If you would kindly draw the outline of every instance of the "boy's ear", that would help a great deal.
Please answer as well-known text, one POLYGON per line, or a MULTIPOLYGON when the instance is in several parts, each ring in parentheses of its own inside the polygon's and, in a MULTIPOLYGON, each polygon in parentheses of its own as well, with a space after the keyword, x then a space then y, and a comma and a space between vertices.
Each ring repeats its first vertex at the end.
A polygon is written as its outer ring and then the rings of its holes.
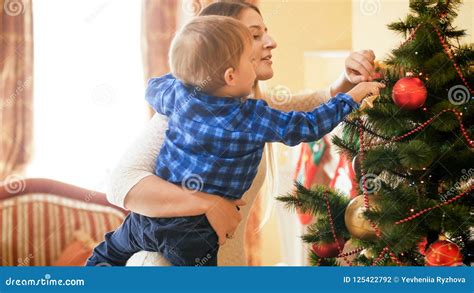
POLYGON ((230 68, 227 68, 224 74, 224 79, 226 83, 226 85, 230 86, 234 86, 236 85, 235 76, 235 71, 232 67, 228 67, 230 68))

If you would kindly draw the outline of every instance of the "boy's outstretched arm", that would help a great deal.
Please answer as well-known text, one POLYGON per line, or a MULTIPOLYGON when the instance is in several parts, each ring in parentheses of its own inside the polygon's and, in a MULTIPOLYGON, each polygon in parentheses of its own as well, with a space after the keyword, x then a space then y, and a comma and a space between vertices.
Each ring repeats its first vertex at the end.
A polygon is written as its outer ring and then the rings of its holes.
POLYGON ((244 123, 245 131, 255 133, 262 142, 281 142, 287 145, 292 146, 305 142, 318 140, 331 131, 350 113, 354 110, 359 108, 359 104, 357 104, 349 94, 339 93, 326 103, 319 106, 309 112, 283 112, 271 108, 262 100, 250 100, 245 103, 245 111, 247 118, 244 123))

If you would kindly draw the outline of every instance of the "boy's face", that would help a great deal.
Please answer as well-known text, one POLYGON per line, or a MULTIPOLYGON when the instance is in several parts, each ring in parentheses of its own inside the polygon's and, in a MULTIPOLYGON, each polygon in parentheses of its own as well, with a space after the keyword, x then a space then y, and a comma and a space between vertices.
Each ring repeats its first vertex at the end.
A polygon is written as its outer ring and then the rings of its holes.
POLYGON ((235 71, 235 76, 237 87, 236 85, 236 90, 239 94, 239 96, 245 96, 249 95, 252 91, 252 89, 256 79, 256 75, 255 71, 257 63, 256 59, 254 55, 254 50, 252 44, 246 44, 245 50, 241 57, 240 62, 238 67, 235 71))

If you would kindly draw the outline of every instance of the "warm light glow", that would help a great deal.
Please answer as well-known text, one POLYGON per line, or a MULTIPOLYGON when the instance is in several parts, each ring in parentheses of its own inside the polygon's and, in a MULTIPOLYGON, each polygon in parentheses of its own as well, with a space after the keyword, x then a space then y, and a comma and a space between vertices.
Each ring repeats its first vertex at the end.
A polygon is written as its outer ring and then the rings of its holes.
POLYGON ((64 181, 85 187, 103 190, 107 174, 117 162, 124 150, 142 128, 147 119, 147 111, 144 99, 144 85, 140 46, 140 30, 141 2, 124 0, 116 1, 78 0, 50 0, 48 1, 34 1, 35 55, 35 85, 35 153, 33 162, 28 175, 45 177, 64 181))

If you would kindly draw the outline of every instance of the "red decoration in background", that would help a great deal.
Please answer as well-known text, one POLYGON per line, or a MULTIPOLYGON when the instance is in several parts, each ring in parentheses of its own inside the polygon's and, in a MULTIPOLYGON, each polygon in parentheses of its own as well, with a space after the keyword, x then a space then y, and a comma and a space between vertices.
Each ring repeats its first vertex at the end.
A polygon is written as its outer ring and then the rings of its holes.
POLYGON ((318 256, 322 258, 330 258, 335 257, 339 255, 339 247, 344 247, 345 241, 344 237, 339 237, 337 243, 336 242, 328 243, 315 243, 312 245, 312 249, 314 253, 318 256))
POLYGON ((426 253, 427 238, 425 237, 418 243, 418 247, 420 254, 425 255, 426 253))
MULTIPOLYGON (((298 181, 306 188, 310 189, 314 183, 316 176, 320 170, 323 158, 328 152, 326 151, 329 144, 328 139, 324 138, 318 141, 309 143, 303 143, 300 153, 295 172, 294 180, 298 181)), ((297 208, 297 215, 302 225, 307 225, 311 223, 314 217, 311 214, 303 213, 297 208)))
POLYGON ((425 259, 427 266, 453 266, 462 265, 462 256, 460 248, 454 243, 446 240, 438 240, 430 245, 426 253, 425 259))
MULTIPOLYGON (((302 185, 308 188, 309 179, 312 179, 317 170, 317 166, 311 162, 313 161, 309 159, 312 154, 309 144, 305 143, 302 146, 299 158, 297 164, 295 174, 295 180, 300 181, 302 185)), ((296 212, 301 224, 305 225, 309 224, 312 220, 312 215, 310 214, 302 213, 297 207, 296 212)))
POLYGON ((406 77, 397 81, 393 88, 392 93, 392 99, 396 105, 403 109, 410 110, 414 110, 420 108, 425 103, 427 96, 427 90, 423 82, 419 78, 413 77, 406 77))

